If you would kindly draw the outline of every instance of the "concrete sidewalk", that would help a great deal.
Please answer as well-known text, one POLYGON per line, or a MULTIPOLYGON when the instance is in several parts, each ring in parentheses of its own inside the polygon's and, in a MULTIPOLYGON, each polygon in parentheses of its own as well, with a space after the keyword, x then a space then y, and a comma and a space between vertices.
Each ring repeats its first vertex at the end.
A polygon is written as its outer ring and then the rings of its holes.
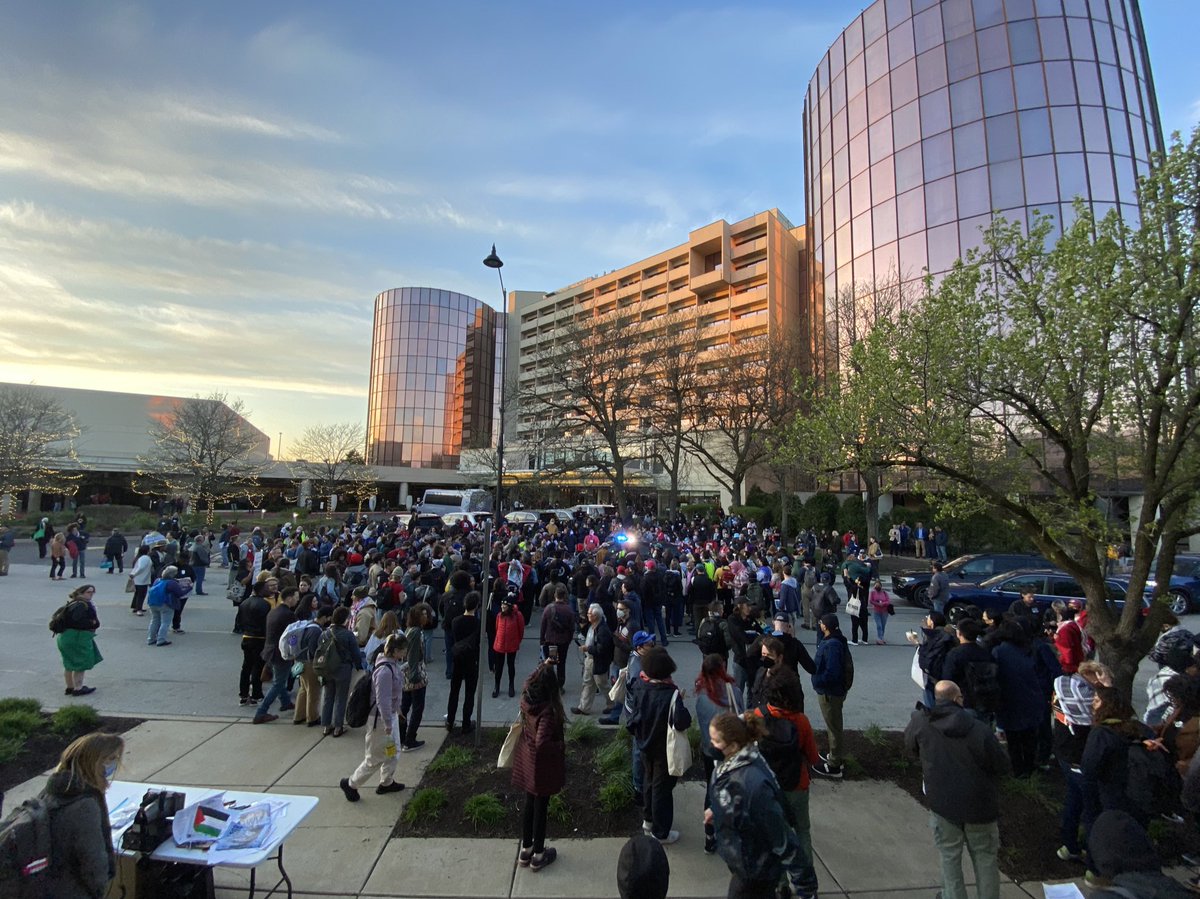
MULTIPOLYGON (((119 779, 318 796, 320 804, 285 844, 285 863, 298 895, 309 897, 471 897, 475 899, 570 896, 574 899, 608 899, 616 895, 616 860, 624 839, 572 840, 551 824, 550 841, 560 851, 557 863, 538 873, 516 866, 518 819, 512 821, 513 840, 391 839, 390 834, 402 808, 446 734, 441 727, 421 728, 426 744, 420 751, 400 755, 396 777, 411 788, 397 795, 378 796, 367 786, 358 804, 347 803, 337 784, 361 759, 361 730, 340 739, 321 736, 319 730, 279 723, 258 727, 232 720, 158 719, 147 721, 126 734, 127 748, 119 779)), ((935 897, 939 866, 924 807, 894 785, 875 781, 813 782, 811 804, 814 847, 822 896, 868 899, 935 897)), ((720 858, 703 853, 701 785, 688 781, 675 790, 676 825, 682 840, 666 849, 672 871, 670 896, 693 899, 725 896, 730 875, 720 858)), ((217 870, 218 897, 246 896, 248 872, 217 870)), ((8 791, 5 806, 10 809, 42 788, 45 774, 8 791)), ((1021 885, 1005 880, 1000 894, 1006 899, 1043 896, 1040 883, 1021 885)), ((260 882, 273 883, 273 864, 263 867, 260 882)))

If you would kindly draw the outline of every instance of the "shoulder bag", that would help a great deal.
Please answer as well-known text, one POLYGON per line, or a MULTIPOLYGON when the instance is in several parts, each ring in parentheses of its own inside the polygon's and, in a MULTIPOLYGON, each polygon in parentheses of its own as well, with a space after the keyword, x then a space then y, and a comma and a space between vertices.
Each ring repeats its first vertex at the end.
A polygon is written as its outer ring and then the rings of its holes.
POLYGON ((498 754, 497 767, 501 769, 512 767, 516 747, 522 735, 524 727, 523 716, 519 715, 511 726, 498 754))
POLYGON ((668 774, 678 777, 686 773, 692 764, 692 756, 690 744, 686 732, 680 732, 674 727, 675 710, 676 704, 681 701, 681 695, 677 690, 672 700, 672 706, 668 718, 666 745, 668 774))

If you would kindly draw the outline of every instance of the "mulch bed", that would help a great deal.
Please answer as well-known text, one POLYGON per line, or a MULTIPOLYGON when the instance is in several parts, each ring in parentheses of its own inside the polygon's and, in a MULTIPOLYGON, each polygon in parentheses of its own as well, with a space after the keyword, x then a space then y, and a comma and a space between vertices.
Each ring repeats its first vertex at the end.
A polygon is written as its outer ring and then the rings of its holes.
POLYGON ((61 735, 50 729, 51 714, 44 714, 45 726, 27 738, 21 752, 12 760, 0 766, 0 791, 5 791, 52 768, 57 764, 63 750, 77 737, 96 731, 112 733, 123 733, 142 723, 144 719, 101 716, 98 726, 83 728, 67 735, 61 735))

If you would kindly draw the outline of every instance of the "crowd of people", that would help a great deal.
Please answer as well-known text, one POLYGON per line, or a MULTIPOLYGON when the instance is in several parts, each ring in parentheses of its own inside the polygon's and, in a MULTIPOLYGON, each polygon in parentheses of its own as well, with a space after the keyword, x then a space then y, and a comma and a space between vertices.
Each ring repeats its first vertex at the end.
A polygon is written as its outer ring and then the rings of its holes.
MULTIPOLYGON (((431 670, 441 666, 450 689, 443 726, 471 733, 475 692, 486 663, 493 697, 520 691, 521 734, 511 777, 525 795, 519 863, 538 871, 554 862, 557 850, 547 844, 547 802, 563 785, 566 717, 597 714, 601 725, 625 725, 632 735, 632 781, 646 836, 665 846, 675 842, 671 736, 698 720, 705 777, 705 851, 719 853, 731 868, 730 896, 816 895, 808 803, 810 779, 844 777, 842 710, 855 678, 851 646, 867 645, 869 616, 874 618, 876 643, 883 643, 892 603, 878 576, 879 545, 859 549, 853 535, 804 535, 785 545, 776 532, 728 518, 715 525, 683 520, 631 527, 593 520, 498 528, 490 535, 467 524, 426 532, 397 517, 307 529, 302 525, 184 533, 169 521, 138 546, 129 578, 132 614, 152 613, 148 644, 170 646, 165 629, 180 633, 188 593, 199 593, 207 567, 224 568, 242 650, 237 672, 239 701, 255 707, 254 724, 277 721, 273 708, 334 738, 343 735, 355 671, 366 671, 372 697, 361 764, 339 784, 349 802, 374 778, 378 794, 397 792, 396 753, 417 750, 431 670), (695 685, 676 685, 672 644, 703 657, 695 685), (527 629, 536 623, 540 653, 533 673, 518 672, 515 659, 527 629), (824 723, 827 751, 821 754, 807 713, 801 671, 808 678, 824 723), (842 632, 841 615, 850 616, 851 637, 842 632), (562 700, 578 686, 578 701, 562 700), (840 577, 846 599, 832 586, 840 577)), ((1159 664, 1145 721, 1138 721, 1093 653, 1082 608, 1059 603, 1045 616, 1024 599, 1002 616, 962 617, 952 625, 936 610, 907 638, 917 646, 912 670, 922 695, 905 740, 922 762, 946 897, 964 896, 960 859, 965 848, 975 864, 980 897, 998 895, 998 789, 1001 778, 1058 767, 1068 787, 1058 857, 1101 868, 1092 833, 1107 812, 1121 812, 1145 830, 1154 816, 1200 806, 1200 772, 1193 771, 1200 713, 1200 674, 1192 635, 1176 625, 1163 635, 1153 657, 1159 664), (1153 804, 1138 794, 1149 785, 1157 794, 1153 804)), ((100 658, 85 636, 99 623, 86 585, 72 593, 70 624, 59 637, 69 694, 87 690, 81 678, 100 658)))

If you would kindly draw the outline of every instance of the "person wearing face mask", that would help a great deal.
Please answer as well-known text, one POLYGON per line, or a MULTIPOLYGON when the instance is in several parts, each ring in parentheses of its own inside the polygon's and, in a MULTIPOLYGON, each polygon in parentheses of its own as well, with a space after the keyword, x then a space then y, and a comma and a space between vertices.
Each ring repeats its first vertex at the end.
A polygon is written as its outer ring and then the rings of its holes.
POLYGON ((124 751, 124 742, 120 735, 93 733, 76 739, 63 751, 58 764, 42 791, 41 797, 50 807, 51 842, 55 850, 44 886, 44 895, 62 899, 96 899, 105 895, 116 871, 108 809, 105 794, 117 771, 124 751))

